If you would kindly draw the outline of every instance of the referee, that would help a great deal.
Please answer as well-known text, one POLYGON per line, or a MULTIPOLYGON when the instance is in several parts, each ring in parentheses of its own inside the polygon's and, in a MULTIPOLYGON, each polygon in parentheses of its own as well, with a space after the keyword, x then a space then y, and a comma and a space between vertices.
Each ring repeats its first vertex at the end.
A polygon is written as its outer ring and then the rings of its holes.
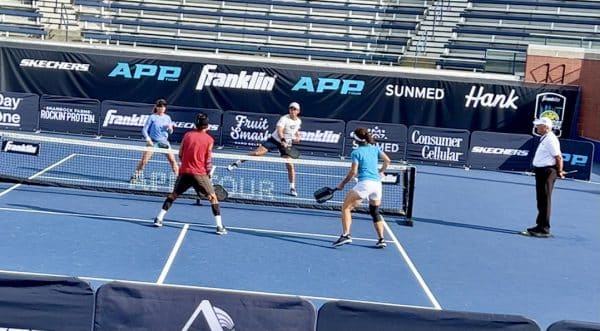
POLYGON ((536 197, 538 214, 536 220, 536 226, 527 229, 521 234, 543 238, 551 237, 550 230, 551 198, 555 181, 557 177, 564 178, 565 174, 563 167, 563 160, 558 139, 552 130, 552 122, 547 116, 533 121, 537 132, 541 137, 534 155, 532 164, 534 169, 536 185, 536 197))

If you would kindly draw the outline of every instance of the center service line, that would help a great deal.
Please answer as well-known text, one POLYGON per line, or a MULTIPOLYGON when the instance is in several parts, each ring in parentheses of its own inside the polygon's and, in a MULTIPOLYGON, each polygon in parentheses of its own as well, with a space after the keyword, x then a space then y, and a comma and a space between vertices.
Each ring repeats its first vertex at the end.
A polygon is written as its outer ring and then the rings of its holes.
POLYGON ((186 234, 189 228, 189 224, 185 224, 182 228, 169 257, 156 283, 159 284, 163 284, 169 271, 178 252, 180 248, 186 234))

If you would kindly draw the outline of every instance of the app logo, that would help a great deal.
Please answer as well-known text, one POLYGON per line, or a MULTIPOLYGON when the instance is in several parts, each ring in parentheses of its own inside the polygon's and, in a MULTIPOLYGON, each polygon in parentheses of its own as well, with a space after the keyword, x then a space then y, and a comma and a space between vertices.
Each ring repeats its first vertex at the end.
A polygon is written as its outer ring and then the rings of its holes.
POLYGON ((239 74, 215 72, 218 65, 208 64, 203 66, 201 73, 196 86, 196 90, 202 90, 206 87, 216 87, 240 89, 245 90, 272 91, 276 78, 275 76, 267 76, 267 74, 263 72, 254 72, 240 71, 239 74))
POLYGON ((335 91, 339 91, 339 94, 346 95, 348 94, 353 95, 361 95, 365 85, 365 82, 361 80, 352 80, 329 78, 319 78, 313 82, 313 78, 308 76, 302 76, 292 88, 292 91, 304 91, 310 93, 322 93, 328 91, 330 92, 335 91))
POLYGON ((156 80, 163 81, 177 81, 181 75, 182 67, 144 64, 136 64, 132 67, 127 63, 123 62, 119 62, 108 75, 110 77, 121 77, 127 79, 140 79, 143 77, 156 77, 156 80))

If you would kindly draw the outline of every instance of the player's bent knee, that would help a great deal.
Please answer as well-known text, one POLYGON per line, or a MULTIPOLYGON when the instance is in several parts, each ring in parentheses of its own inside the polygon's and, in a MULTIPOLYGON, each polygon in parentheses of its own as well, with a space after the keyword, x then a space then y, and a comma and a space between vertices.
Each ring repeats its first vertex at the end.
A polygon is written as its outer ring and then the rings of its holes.
POLYGON ((379 206, 377 206, 369 205, 369 213, 371 216, 374 223, 380 222, 384 220, 383 219, 381 215, 379 210, 379 206))

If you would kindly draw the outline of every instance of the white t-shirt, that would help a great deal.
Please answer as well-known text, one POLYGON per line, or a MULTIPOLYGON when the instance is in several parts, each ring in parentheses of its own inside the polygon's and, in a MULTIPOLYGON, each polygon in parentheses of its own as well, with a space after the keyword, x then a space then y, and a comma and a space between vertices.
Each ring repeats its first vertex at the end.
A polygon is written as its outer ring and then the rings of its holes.
POLYGON ((561 154, 559 141, 555 134, 551 131, 541 137, 540 142, 536 150, 532 163, 533 167, 545 167, 552 166, 556 165, 556 161, 555 157, 561 154))
POLYGON ((281 143, 281 140, 277 132, 277 128, 283 128, 283 133, 285 141, 289 144, 291 144, 296 135, 300 128, 301 124, 301 120, 302 119, 298 118, 294 120, 288 114, 281 117, 276 125, 276 129, 273 131, 272 136, 276 141, 281 143))

